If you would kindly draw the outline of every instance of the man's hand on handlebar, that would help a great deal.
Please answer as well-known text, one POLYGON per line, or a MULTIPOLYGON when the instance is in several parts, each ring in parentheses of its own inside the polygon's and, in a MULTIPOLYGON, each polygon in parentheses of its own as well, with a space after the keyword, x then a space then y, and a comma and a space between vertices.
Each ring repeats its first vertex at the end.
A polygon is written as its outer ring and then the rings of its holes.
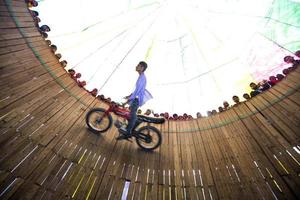
POLYGON ((125 107, 127 103, 128 102, 123 102, 125 103, 121 103, 121 105, 124 109, 125 107))
POLYGON ((126 96, 123 98, 127 100, 123 103, 123 107, 124 106, 129 103, 129 101, 130 95, 128 96, 126 96))
POLYGON ((128 99, 127 100, 131 97, 132 94, 129 95, 124 97, 124 99, 128 99))

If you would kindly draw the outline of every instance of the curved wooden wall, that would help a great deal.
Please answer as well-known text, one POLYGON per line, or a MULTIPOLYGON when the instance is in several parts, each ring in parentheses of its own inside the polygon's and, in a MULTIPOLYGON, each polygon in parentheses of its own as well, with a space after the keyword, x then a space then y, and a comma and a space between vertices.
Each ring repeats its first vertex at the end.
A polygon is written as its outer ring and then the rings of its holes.
POLYGON ((188 121, 170 121, 161 126, 156 126, 163 131, 163 145, 153 153, 142 152, 134 143, 122 141, 116 142, 115 137, 117 133, 114 127, 108 133, 98 136, 89 132, 85 125, 85 114, 92 106, 102 107, 106 106, 77 86, 61 66, 37 30, 23 0, 0 0, 0 73, 1 77, 0 108, 0 199, 120 199, 123 195, 130 199, 295 199, 300 198, 300 158, 299 153, 300 115, 299 68, 274 87, 262 94, 225 112, 211 117, 188 121))

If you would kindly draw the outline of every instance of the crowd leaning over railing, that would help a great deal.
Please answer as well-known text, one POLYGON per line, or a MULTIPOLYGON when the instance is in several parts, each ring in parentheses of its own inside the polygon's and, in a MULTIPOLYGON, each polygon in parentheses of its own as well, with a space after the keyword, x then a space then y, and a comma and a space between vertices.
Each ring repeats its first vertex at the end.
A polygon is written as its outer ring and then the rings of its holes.
MULTIPOLYGON (((57 52, 57 46, 53 44, 52 44, 51 40, 47 39, 48 37, 48 32, 52 31, 51 30, 49 26, 44 24, 45 25, 40 25, 41 19, 39 18, 39 14, 37 11, 33 10, 33 8, 38 6, 38 2, 34 0, 25 0, 25 2, 27 5, 30 13, 34 21, 34 23, 36 27, 41 35, 45 40, 46 44, 50 47, 50 49, 54 54, 59 61, 62 58, 62 56, 61 54, 57 52)), ((67 65, 67 61, 65 60, 61 60, 60 63, 62 67, 66 67, 67 65)))
MULTIPOLYGON (((250 94, 246 93, 243 94, 243 97, 246 101, 267 90, 272 87, 285 78, 288 74, 296 69, 300 64, 300 50, 299 50, 295 52, 295 56, 299 59, 295 59, 294 57, 290 56, 285 56, 283 60, 290 65, 290 67, 283 69, 282 74, 270 75, 269 80, 265 80, 265 79, 257 83, 253 82, 250 83, 249 86, 251 90, 250 94)), ((234 103, 233 105, 230 105, 227 100, 223 102, 223 106, 219 106, 218 108, 218 112, 222 112, 236 106, 237 105, 241 103, 240 99, 238 96, 234 95, 232 99, 234 103)), ((216 110, 211 110, 213 111, 207 111, 207 116, 211 116, 212 115, 217 114, 216 110)), ((199 113, 197 113, 197 118, 201 118, 203 116, 199 113)))
MULTIPOLYGON (((246 93, 242 95, 245 101, 249 100, 259 94, 267 90, 272 87, 285 78, 288 74, 296 69, 300 64, 300 50, 295 52, 295 56, 299 58, 297 59, 291 56, 284 57, 284 62, 290 64, 290 67, 283 69, 282 74, 278 74, 270 76, 268 80, 263 80, 257 83, 253 82, 250 83, 249 86, 251 90, 250 94, 246 93)), ((171 115, 167 112, 161 113, 155 113, 152 109, 147 109, 144 113, 139 109, 137 114, 141 114, 149 116, 159 117, 163 117, 169 120, 190 120, 195 118, 186 113, 179 115, 175 113, 171 115)), ((228 101, 224 101, 222 106, 219 106, 218 109, 214 109, 206 112, 206 116, 211 116, 216 114, 227 110, 238 105, 243 102, 238 95, 232 96, 233 105, 229 105, 228 101)), ((98 90, 96 89, 90 92, 92 95, 97 97, 101 101, 108 104, 113 103, 110 97, 105 98, 104 94, 97 95, 98 90)), ((72 78, 77 75, 74 70, 68 70, 72 78)), ((196 113, 196 118, 200 118, 205 117, 199 112, 196 113)))
MULTIPOLYGON (((285 78, 288 74, 296 69, 300 64, 300 50, 295 52, 296 59, 292 56, 285 56, 283 60, 291 66, 282 70, 282 74, 271 75, 268 80, 262 80, 256 83, 252 82, 248 85, 251 89, 250 94, 246 93, 243 94, 243 97, 246 101, 267 90, 272 87, 285 78)), ((47 33, 51 31, 50 27, 47 25, 38 25, 42 20, 38 17, 39 13, 31 8, 38 6, 38 2, 34 0, 25 0, 28 6, 30 14, 32 15, 35 25, 47 44, 50 48, 50 49, 56 57, 63 68, 67 67, 67 60, 60 60, 63 56, 59 53, 57 53, 57 46, 52 43, 48 38, 48 34, 47 33)), ((83 88, 93 96, 105 103, 108 104, 114 103, 110 97, 106 97, 102 94, 98 94, 98 89, 96 88, 89 90, 85 89, 86 81, 80 79, 82 74, 77 72, 72 68, 67 70, 72 79, 76 82, 78 86, 83 88)), ((157 113, 150 109, 148 109, 143 113, 139 108, 138 114, 157 117, 163 117, 169 120, 188 120, 195 119, 189 114, 185 113, 181 115, 175 114, 177 113, 171 114, 167 112, 161 113, 157 113)), ((224 101, 222 105, 215 109, 207 111, 206 116, 211 116, 216 114, 227 110, 240 104, 241 102, 240 98, 236 95, 232 96, 233 105, 229 105, 228 101, 224 101)), ((199 112, 196 113, 196 118, 206 117, 199 112)))
MULTIPOLYGON (((290 67, 283 69, 282 74, 278 74, 270 76, 268 80, 263 80, 257 83, 253 82, 250 83, 249 86, 251 90, 250 94, 246 93, 243 94, 244 101, 246 101, 267 90, 272 87, 285 78, 288 74, 296 69, 300 64, 300 49, 294 55, 299 58, 297 59, 291 56, 284 57, 284 62, 290 64, 290 67)), ((163 117, 169 120, 190 120, 195 118, 186 113, 179 115, 175 113, 171 115, 167 112, 161 113, 155 113, 152 109, 147 109, 144 113, 139 109, 137 114, 141 114, 149 116, 159 117, 163 117)), ((211 116, 216 114, 227 110, 238 105, 243 102, 238 95, 232 96, 233 105, 229 105, 228 101, 224 101, 222 106, 219 106, 218 109, 214 109, 210 111, 207 111, 206 116, 211 116)), ((96 89, 89 92, 96 97, 101 101, 107 104, 114 103, 110 97, 105 98, 104 94, 97 95, 98 90, 96 89)), ((81 77, 80 73, 75 74, 75 71, 71 69, 69 72, 72 78, 76 79, 81 77)), ((200 118, 205 117, 199 112, 196 113, 196 118, 200 118)), ((80 86, 80 81, 77 80, 80 86)))

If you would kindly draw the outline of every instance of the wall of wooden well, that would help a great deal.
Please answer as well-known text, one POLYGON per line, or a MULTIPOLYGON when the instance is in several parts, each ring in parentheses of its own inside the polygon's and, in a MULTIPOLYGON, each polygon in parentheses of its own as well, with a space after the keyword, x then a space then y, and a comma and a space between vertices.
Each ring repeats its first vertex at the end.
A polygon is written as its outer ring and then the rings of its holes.
POLYGON ((23 0, 0 0, 0 172, 0 199, 121 199, 123 194, 128 199, 295 199, 300 198, 300 157, 299 153, 300 115, 299 68, 290 74, 281 82, 262 94, 225 112, 210 117, 185 121, 169 121, 156 127, 162 131, 163 141, 161 147, 153 152, 142 152, 136 144, 124 141, 116 142, 117 130, 113 128, 103 135, 96 135, 87 130, 85 123, 85 114, 93 107, 107 107, 107 105, 99 101, 77 85, 60 64, 34 25, 33 20, 23 0))

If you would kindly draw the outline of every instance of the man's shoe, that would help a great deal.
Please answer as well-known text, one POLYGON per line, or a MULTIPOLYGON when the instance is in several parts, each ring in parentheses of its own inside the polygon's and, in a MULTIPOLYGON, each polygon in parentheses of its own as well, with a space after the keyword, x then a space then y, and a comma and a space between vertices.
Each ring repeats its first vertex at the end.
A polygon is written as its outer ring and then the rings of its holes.
POLYGON ((127 141, 130 137, 131 139, 131 135, 127 134, 120 134, 117 138, 116 136, 116 140, 118 140, 127 139, 127 141))
POLYGON ((128 134, 126 127, 123 126, 119 128, 119 132, 122 134, 128 134))
POLYGON ((118 140, 127 139, 127 141, 130 137, 131 139, 131 134, 127 132, 127 131, 126 127, 123 126, 119 128, 119 131, 120 135, 115 139, 118 140))

